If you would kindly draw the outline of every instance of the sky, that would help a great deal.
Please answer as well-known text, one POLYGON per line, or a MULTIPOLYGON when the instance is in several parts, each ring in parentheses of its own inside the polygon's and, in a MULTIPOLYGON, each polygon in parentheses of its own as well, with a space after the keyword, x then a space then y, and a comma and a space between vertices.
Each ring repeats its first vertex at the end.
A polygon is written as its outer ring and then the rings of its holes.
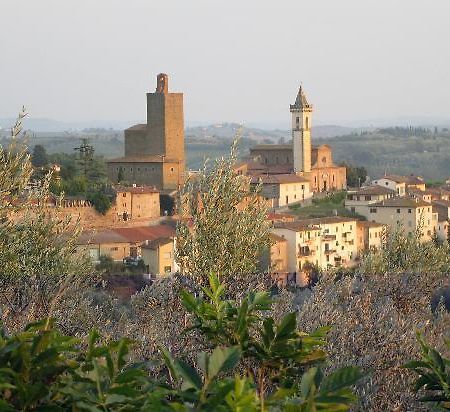
POLYGON ((145 93, 154 91, 158 72, 168 73, 170 91, 184 93, 185 122, 237 122, 290 128, 289 104, 293 103, 300 83, 314 107, 316 124, 367 124, 383 119, 403 119, 413 117, 450 120, 450 0, 277 0, 0 0, 0 118, 13 117, 24 104, 33 118, 48 118, 64 121, 141 121, 145 119, 145 93))

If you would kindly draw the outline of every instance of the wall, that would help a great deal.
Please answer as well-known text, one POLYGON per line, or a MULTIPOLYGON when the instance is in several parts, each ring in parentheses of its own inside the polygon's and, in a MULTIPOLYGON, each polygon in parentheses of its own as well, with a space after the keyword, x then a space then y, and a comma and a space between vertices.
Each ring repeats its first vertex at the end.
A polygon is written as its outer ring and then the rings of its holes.
POLYGON ((259 157, 261 158, 260 163, 270 165, 282 164, 286 164, 293 165, 293 149, 292 145, 285 145, 285 147, 276 150, 274 149, 262 149, 250 148, 250 155, 252 158, 259 157))
POLYGON ((118 162, 108 163, 108 177, 111 182, 116 183, 118 182, 118 177, 119 169, 122 168, 124 179, 122 179, 130 184, 154 186, 160 190, 163 188, 163 166, 162 162, 131 162, 118 162))
POLYGON ((437 220, 433 216, 432 205, 413 208, 415 207, 372 207, 368 206, 369 211, 368 216, 368 220, 386 224, 393 229, 395 229, 398 223, 401 223, 405 232, 408 233, 413 234, 419 226, 422 226, 423 235, 421 240, 430 240, 433 234, 433 222, 437 220))
POLYGON ((338 190, 342 190, 346 189, 346 167, 329 167, 321 168, 313 167, 309 176, 312 191, 323 191, 338 190))
POLYGON ((398 183, 389 179, 382 178, 372 182, 372 184, 381 186, 386 187, 392 190, 396 191, 396 193, 400 196, 404 196, 406 193, 406 184, 404 183, 398 183))

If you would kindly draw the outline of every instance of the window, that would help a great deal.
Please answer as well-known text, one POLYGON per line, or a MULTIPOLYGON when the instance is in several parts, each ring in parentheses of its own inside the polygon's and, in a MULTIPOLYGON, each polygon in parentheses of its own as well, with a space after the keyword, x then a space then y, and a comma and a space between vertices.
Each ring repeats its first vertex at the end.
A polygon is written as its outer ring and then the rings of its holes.
POLYGON ((307 116, 305 120, 306 120, 306 130, 309 130, 309 119, 307 116))
POLYGON ((370 213, 377 213, 377 208, 370 208, 370 213))
POLYGON ((388 182, 385 182, 385 185, 388 186, 388 182))
POLYGON ((171 273, 172 269, 171 271, 171 266, 164 266, 164 273, 171 273))
POLYGON ((174 170, 173 166, 172 168, 171 166, 170 171, 173 172, 174 170))
POLYGON ((408 209, 408 213, 411 214, 412 213, 412 209, 408 209))
POLYGON ((122 196, 125 197, 126 197, 126 193, 123 193, 122 196))
POLYGON ((399 213, 402 211, 399 209, 396 210, 398 214, 399 213))
POLYGON ((171 257, 171 252, 165 252, 164 254, 164 258, 166 259, 170 259, 172 256, 171 257))
POLYGON ((140 168, 137 168, 138 173, 140 170, 140 168))
POLYGON ((355 207, 352 207, 350 208, 351 212, 355 213, 355 209, 356 211, 355 207))
POLYGON ((110 250, 113 251, 118 251, 118 247, 111 247, 110 250))
POLYGON ((301 189, 304 190, 304 185, 301 185, 301 189))
POLYGON ((371 200, 371 196, 370 195, 366 195, 365 198, 366 201, 370 201, 371 200))

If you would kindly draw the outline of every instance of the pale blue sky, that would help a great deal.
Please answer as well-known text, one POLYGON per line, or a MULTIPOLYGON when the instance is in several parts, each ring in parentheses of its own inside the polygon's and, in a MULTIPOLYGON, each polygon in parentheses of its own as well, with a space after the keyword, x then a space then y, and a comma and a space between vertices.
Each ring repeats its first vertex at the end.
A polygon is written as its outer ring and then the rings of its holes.
POLYGON ((187 121, 239 121, 289 126, 289 104, 293 103, 300 81, 316 109, 315 122, 345 124, 357 121, 404 116, 438 117, 450 119, 450 0, 281 0, 275 1, 255 0, 0 0, 0 118, 13 116, 24 103, 33 116, 71 121, 88 120, 137 120, 145 118, 145 92, 154 90, 156 73, 163 72, 170 74, 170 90, 185 92, 185 117, 187 121))

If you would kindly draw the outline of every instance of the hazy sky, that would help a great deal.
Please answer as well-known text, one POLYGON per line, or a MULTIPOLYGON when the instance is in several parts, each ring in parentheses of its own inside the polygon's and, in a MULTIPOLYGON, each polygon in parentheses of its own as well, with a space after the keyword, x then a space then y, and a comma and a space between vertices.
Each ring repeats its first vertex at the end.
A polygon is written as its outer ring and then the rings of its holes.
POLYGON ((69 121, 92 120, 139 120, 145 118, 145 92, 154 91, 156 73, 165 72, 170 76, 169 86, 172 91, 185 92, 185 121, 235 121, 253 123, 289 125, 289 104, 294 102, 298 86, 302 82, 311 103, 315 105, 315 122, 345 124, 357 121, 404 116, 424 116, 450 118, 450 0, 271 0, 0 0, 0 118, 13 116, 24 103, 35 118, 43 117, 69 121))

